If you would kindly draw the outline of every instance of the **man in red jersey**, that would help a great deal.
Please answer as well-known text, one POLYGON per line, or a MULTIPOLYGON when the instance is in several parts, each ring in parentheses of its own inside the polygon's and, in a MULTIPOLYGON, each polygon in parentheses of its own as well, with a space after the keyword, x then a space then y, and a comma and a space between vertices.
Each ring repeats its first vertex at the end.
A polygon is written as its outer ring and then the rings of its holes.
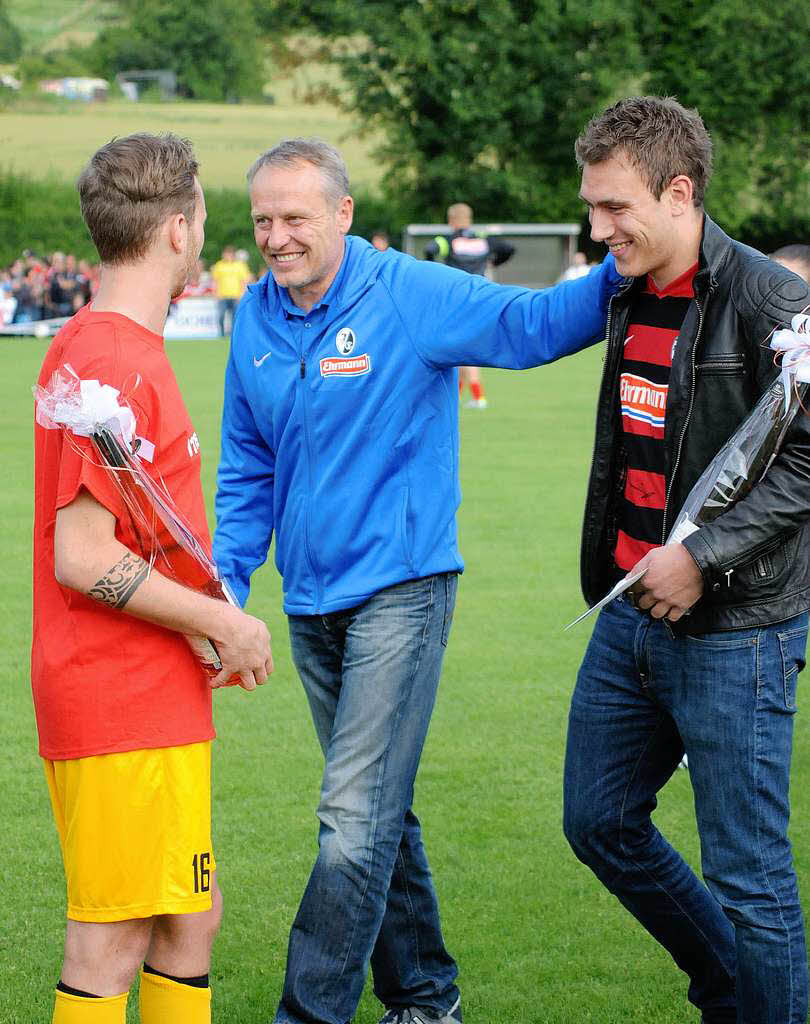
MULTIPOLYGON (((40 744, 65 866, 68 900, 65 956, 53 1013, 54 1024, 124 1024, 129 987, 141 967, 140 1008, 142 1024, 210 1022, 209 960, 222 909, 210 836, 210 740, 214 737, 210 690, 237 675, 246 690, 264 682, 273 668, 269 634, 263 622, 175 581, 176 544, 161 526, 155 543, 140 535, 124 499, 87 439, 36 426, 32 684, 40 744), (218 649, 223 668, 210 683, 183 635, 210 637, 218 649)), ((92 304, 75 315, 56 336, 46 356, 38 382, 46 389, 54 373, 69 367, 81 378, 116 387, 135 416, 135 430, 154 478, 163 482, 180 512, 200 538, 209 540, 200 483, 200 446, 164 350, 162 331, 170 300, 181 292, 204 243, 205 204, 190 143, 175 137, 140 134, 110 142, 93 156, 78 182, 83 216, 102 260, 101 284, 92 304)))
POLYGON ((620 101, 590 122, 575 144, 593 239, 606 243, 627 283, 611 301, 604 375, 597 412, 596 443, 583 524, 582 583, 591 605, 630 570, 647 570, 631 592, 602 609, 582 664, 571 704, 565 772, 565 832, 576 854, 667 951, 689 978, 688 998, 700 1011, 703 1024, 807 1024, 807 966, 804 931, 788 833, 790 764, 797 677, 804 665, 810 598, 810 418, 800 413, 766 474, 730 510, 676 541, 665 543, 686 496, 717 452, 747 416, 777 375, 767 338, 807 306, 810 294, 801 279, 723 233, 702 205, 712 166, 712 143, 699 115, 671 98, 635 97, 620 101), (652 824, 656 796, 687 752, 702 853, 702 881, 652 824))

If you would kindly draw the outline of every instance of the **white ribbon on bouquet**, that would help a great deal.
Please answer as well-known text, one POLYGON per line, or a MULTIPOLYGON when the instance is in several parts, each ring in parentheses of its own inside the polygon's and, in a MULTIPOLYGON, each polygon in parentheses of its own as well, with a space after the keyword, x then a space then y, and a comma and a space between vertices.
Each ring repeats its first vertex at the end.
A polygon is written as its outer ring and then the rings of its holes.
POLYGON ((37 422, 48 430, 63 426, 77 436, 90 437, 104 427, 125 442, 127 448, 131 450, 136 420, 131 409, 119 403, 119 391, 111 386, 94 379, 81 380, 71 366, 67 364, 63 367, 68 376, 64 376, 58 371, 54 374, 48 387, 35 389, 37 422))
MULTIPOLYGON (((774 331, 769 342, 770 348, 781 355, 780 362, 781 368, 780 381, 784 399, 784 416, 788 417, 796 383, 810 383, 810 313, 801 313, 793 316, 790 328, 774 331)), ((742 452, 732 448, 725 456, 723 474, 714 481, 714 487, 726 491, 720 504, 724 506, 730 503, 738 481, 748 475, 748 466, 742 452)), ((600 601, 585 611, 565 628, 569 628, 600 609, 625 591, 643 575, 643 571, 629 573, 600 601)), ((700 527, 683 511, 666 543, 670 544, 681 542, 700 527)))
POLYGON ((800 313, 792 318, 790 329, 781 329, 774 332, 770 341, 770 348, 782 353, 781 364, 781 378, 785 399, 785 412, 787 412, 794 383, 810 383, 810 314, 800 313))

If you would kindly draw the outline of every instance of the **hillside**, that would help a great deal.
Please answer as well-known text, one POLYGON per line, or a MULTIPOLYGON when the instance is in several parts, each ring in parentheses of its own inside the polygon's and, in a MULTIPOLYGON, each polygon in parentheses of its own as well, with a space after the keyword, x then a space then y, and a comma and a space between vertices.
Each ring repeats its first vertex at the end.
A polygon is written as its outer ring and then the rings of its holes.
MULTIPOLYGON (((300 100, 314 80, 331 76, 328 69, 309 66, 283 76, 272 76, 267 86, 275 102, 264 104, 222 104, 198 102, 132 103, 122 100, 88 104, 47 99, 21 100, 4 110, 0 125, 0 149, 3 169, 39 179, 53 177, 72 182, 93 150, 114 137, 137 131, 173 131, 191 138, 200 159, 205 182, 210 187, 243 187, 245 171, 259 152, 285 136, 316 135, 336 144, 346 156, 354 186, 371 187, 379 181, 380 167, 372 158, 373 141, 357 139, 353 120, 327 103, 310 104, 300 100)), ((53 50, 73 43, 88 44, 98 31, 118 18, 117 0, 63 0, 58 6, 43 0, 5 0, 8 13, 24 36, 26 50, 53 50)))
POLYGON ((22 33, 26 50, 45 50, 64 47, 72 43, 83 45, 90 43, 100 29, 117 19, 119 10, 117 0, 61 0, 57 5, 46 0, 6 0, 6 8, 12 20, 22 33))
POLYGON ((244 187, 246 170, 260 152, 286 136, 317 135, 339 147, 347 161, 354 186, 374 186, 379 179, 380 166, 371 158, 372 142, 349 137, 354 123, 345 115, 324 104, 312 105, 298 102, 288 84, 280 83, 277 102, 271 105, 180 102, 164 103, 132 103, 122 100, 100 103, 24 101, 5 111, 0 119, 0 151, 4 168, 39 179, 54 176, 63 181, 73 181, 91 153, 111 138, 137 131, 172 131, 191 138, 200 161, 203 180, 208 187, 244 187))

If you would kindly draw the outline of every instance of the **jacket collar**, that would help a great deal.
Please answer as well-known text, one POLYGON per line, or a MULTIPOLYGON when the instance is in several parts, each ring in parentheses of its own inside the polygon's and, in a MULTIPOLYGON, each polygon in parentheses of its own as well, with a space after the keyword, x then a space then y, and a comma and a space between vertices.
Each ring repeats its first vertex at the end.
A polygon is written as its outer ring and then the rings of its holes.
MULTIPOLYGON (((348 235, 345 240, 345 249, 340 269, 330 287, 319 304, 333 306, 338 311, 352 304, 376 282, 382 263, 378 258, 379 254, 367 241, 357 236, 348 235)), ((289 293, 277 285, 269 270, 259 281, 248 286, 248 291, 254 294, 265 316, 271 318, 283 314, 284 306, 280 292, 289 293)))
MULTIPOLYGON (((694 280, 695 295, 701 296, 712 290, 716 284, 717 278, 731 251, 731 239, 704 211, 702 232, 698 260, 699 265, 694 280)), ((641 277, 627 278, 616 294, 624 297, 635 293, 643 287, 647 275, 641 277)))
POLYGON ((704 212, 703 230, 699 256, 700 266, 695 278, 695 288, 696 294, 709 292, 716 286, 718 278, 732 251, 731 238, 704 212))

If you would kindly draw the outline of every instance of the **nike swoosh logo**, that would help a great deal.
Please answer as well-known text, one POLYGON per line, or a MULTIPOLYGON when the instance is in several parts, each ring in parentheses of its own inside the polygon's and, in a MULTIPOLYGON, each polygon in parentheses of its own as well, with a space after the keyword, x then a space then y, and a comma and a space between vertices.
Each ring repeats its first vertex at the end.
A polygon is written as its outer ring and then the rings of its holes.
POLYGON ((264 361, 272 355, 272 351, 268 351, 265 355, 258 359, 254 356, 253 359, 254 367, 259 368, 264 362, 264 361))

